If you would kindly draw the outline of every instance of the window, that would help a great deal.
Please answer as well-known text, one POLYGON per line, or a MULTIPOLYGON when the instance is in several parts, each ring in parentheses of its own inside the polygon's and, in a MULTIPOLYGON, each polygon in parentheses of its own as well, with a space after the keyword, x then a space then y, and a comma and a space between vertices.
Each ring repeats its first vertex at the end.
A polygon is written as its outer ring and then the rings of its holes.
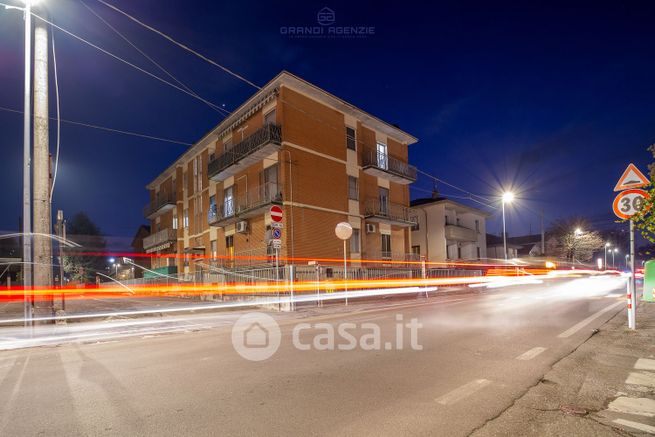
POLYGON ((388 209, 389 189, 381 187, 379 187, 379 213, 384 216, 388 214, 388 209))
POLYGON ((419 223, 418 216, 412 216, 411 218, 410 216, 410 221, 414 224, 411 226, 411 230, 414 231, 418 231, 419 229, 419 223))
POLYGON ((387 145, 383 143, 378 142, 377 145, 377 166, 380 168, 385 170, 388 169, 388 162, 387 145))
POLYGON ((189 225, 189 222, 188 209, 184 209, 183 212, 183 225, 184 229, 188 229, 189 225))
POLYGON ((213 152, 210 152, 209 156, 209 160, 210 162, 214 160, 215 158, 215 152, 211 151, 213 152))
MULTIPOLYGON (((477 233, 480 233, 480 222, 479 220, 475 220, 475 229, 477 233)), ((478 257, 479 259, 479 254, 478 257)), ((478 249, 479 251, 479 248, 478 249)))
POLYGON ((381 237, 381 252, 382 258, 391 258, 391 235, 386 234, 382 234, 381 237))
POLYGON ((224 195, 223 216, 228 217, 234 215, 234 186, 229 187, 224 189, 224 195))
POLYGON ((178 217, 176 212, 174 212, 172 218, 172 227, 174 230, 178 229, 178 217))
POLYGON ((224 151, 225 152, 229 151, 232 147, 232 140, 231 138, 223 141, 224 151))
POLYGON ((457 259, 461 259, 462 257, 462 251, 460 246, 458 244, 457 249, 457 259))
POLYGON ((456 225, 459 226, 460 226, 460 218, 456 218, 456 225))
POLYGON ((477 258, 480 259, 481 257, 481 251, 480 247, 477 247, 477 258))
POLYGON ((261 194, 265 200, 276 200, 277 196, 279 192, 278 185, 278 166, 279 165, 275 164, 263 170, 260 174, 260 181, 262 189, 261 194))
POLYGON ((346 144, 348 149, 355 151, 356 149, 356 133, 355 129, 347 126, 346 129, 346 144))
POLYGON ((217 252, 217 240, 211 240, 210 243, 210 252, 211 260, 215 262, 215 259, 216 261, 218 255, 217 252))
POLYGON ((445 221, 446 225, 450 225, 451 224, 450 219, 448 215, 445 215, 445 221))
POLYGON ((217 196, 213 195, 209 197, 209 205, 208 216, 210 222, 212 220, 211 219, 215 218, 217 212, 216 209, 216 197, 217 196))
POLYGON ((413 245, 411 248, 411 253, 415 255, 420 255, 420 245, 413 245))
POLYGON ((276 122, 276 112, 275 108, 264 115, 264 123, 265 125, 270 124, 275 124, 276 122))
POLYGON ((360 253, 360 229, 354 228, 353 227, 352 235, 350 239, 350 252, 353 253, 360 253))
POLYGON ((349 199, 354 200, 358 200, 359 196, 358 195, 358 178, 352 176, 348 176, 348 193, 349 199))

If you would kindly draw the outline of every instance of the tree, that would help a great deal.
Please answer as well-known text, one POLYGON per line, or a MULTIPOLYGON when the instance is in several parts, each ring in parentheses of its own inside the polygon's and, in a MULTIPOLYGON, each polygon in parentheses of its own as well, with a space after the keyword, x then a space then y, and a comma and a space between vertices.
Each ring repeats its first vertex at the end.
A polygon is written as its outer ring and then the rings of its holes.
POLYGON ((604 247, 604 241, 600 234, 596 231, 590 230, 589 224, 583 218, 569 218, 567 219, 560 219, 553 224, 549 232, 550 237, 547 244, 547 255, 555 257, 573 262, 577 261, 582 262, 587 262, 592 259, 594 252, 604 247))
POLYGON ((91 252, 103 252, 105 248, 106 244, 100 230, 85 213, 79 212, 67 222, 67 238, 79 244, 82 247, 70 248, 66 250, 63 262, 65 272, 71 281, 84 283, 94 281, 97 272, 102 272, 105 266, 105 262, 102 256, 84 254, 91 252))
MULTIPOLYGON (((642 189, 648 190, 649 198, 645 199, 642 205, 640 212, 634 215, 632 219, 636 228, 646 240, 652 243, 655 243, 655 176, 655 162, 648 165, 650 180, 650 184, 642 189)), ((651 144, 647 149, 653 156, 655 159, 655 144, 651 144)))

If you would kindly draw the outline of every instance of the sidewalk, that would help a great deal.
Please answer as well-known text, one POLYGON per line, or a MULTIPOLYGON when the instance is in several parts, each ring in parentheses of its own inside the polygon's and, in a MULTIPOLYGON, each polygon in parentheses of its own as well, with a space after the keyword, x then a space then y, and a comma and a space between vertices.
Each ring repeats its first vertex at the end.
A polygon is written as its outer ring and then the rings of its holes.
POLYGON ((637 331, 627 330, 627 313, 623 310, 568 356, 557 362, 541 381, 531 388, 511 406, 496 418, 492 419, 471 435, 478 436, 534 435, 545 436, 606 436, 649 435, 655 434, 655 303, 641 302, 637 310, 637 331))

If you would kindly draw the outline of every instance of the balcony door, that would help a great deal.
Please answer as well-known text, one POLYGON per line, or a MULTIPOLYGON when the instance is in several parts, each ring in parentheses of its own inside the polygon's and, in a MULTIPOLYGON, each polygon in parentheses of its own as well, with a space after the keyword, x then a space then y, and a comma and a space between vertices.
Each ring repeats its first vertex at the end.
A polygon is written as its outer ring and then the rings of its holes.
POLYGON ((224 200, 223 209, 224 217, 228 217, 233 216, 235 212, 234 205, 234 185, 224 189, 224 200))
POLYGON ((278 166, 279 165, 275 164, 263 170, 260 177, 260 181, 261 185, 260 194, 263 198, 260 200, 267 202, 272 201, 277 199, 278 191, 278 166))
POLYGON ((387 145, 379 142, 377 144, 377 166, 382 169, 387 170, 388 168, 388 154, 387 145))
POLYGON ((381 215, 386 216, 389 214, 389 189, 383 187, 379 187, 379 211, 381 215))

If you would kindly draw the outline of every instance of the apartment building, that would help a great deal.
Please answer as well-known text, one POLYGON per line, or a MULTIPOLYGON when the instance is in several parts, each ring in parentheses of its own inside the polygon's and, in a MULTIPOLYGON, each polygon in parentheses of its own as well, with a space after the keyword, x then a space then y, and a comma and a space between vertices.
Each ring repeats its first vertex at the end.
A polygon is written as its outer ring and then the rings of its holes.
POLYGON ((152 234, 143 242, 146 252, 168 255, 153 260, 153 268, 170 273, 197 273, 219 264, 226 267, 270 262, 272 253, 270 206, 279 205, 284 213, 280 256, 302 264, 317 258, 342 258, 343 245, 334 234, 336 223, 348 221, 355 230, 348 244, 348 257, 355 259, 404 259, 411 247, 411 211, 408 185, 416 180, 416 168, 408 164, 408 145, 417 142, 415 137, 284 70, 258 91, 190 148, 148 185, 150 200, 143 213, 151 222, 152 234))
POLYGON ((475 260, 487 257, 485 222, 489 214, 481 210, 465 205, 435 194, 430 198, 417 199, 411 202, 413 213, 412 221, 416 223, 412 228, 412 252, 417 257, 425 257, 426 261, 441 262, 452 260, 475 260))

